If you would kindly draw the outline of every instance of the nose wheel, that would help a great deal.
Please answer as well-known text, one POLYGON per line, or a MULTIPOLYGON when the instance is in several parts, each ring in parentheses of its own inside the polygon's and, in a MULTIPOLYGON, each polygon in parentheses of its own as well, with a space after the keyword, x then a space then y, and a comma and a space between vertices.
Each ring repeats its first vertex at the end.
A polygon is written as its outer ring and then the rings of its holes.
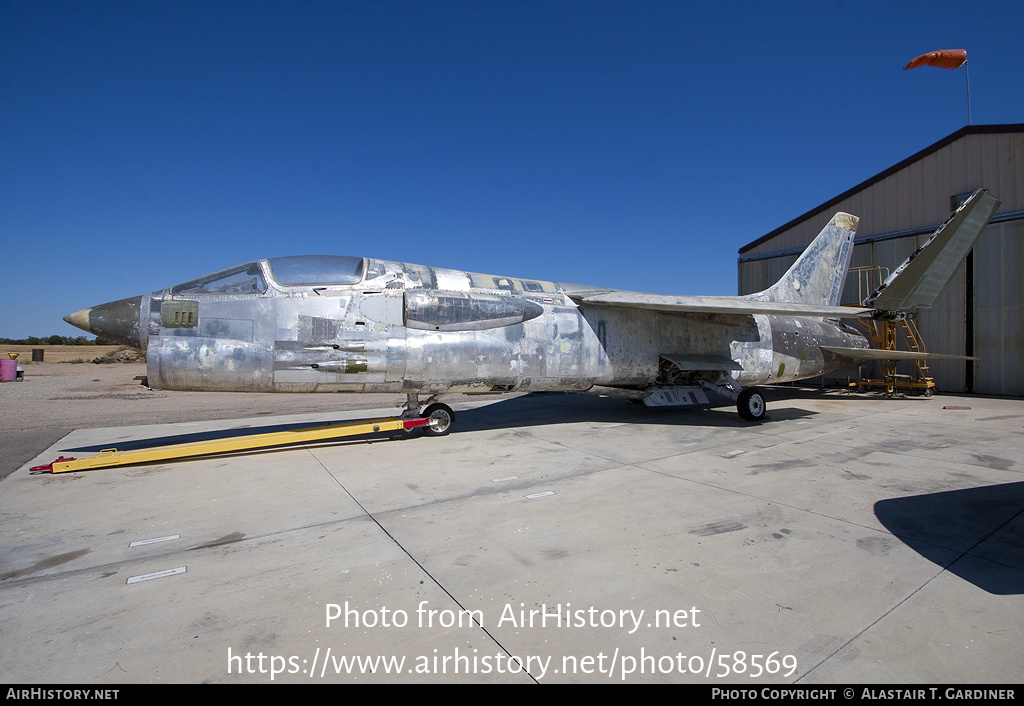
POLYGON ((422 416, 428 419, 428 424, 424 427, 424 433, 429 436, 443 436, 448 434, 454 428, 454 411, 447 405, 440 403, 435 403, 427 406, 422 412, 422 416))

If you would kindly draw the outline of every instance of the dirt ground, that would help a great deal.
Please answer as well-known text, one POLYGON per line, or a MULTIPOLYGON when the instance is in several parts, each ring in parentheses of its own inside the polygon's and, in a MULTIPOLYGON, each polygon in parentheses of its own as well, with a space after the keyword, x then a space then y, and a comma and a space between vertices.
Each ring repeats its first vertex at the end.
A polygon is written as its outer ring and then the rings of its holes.
POLYGON ((0 344, 0 355, 5 356, 9 353, 18 353, 18 363, 24 367, 32 364, 33 351, 39 349, 43 350, 44 361, 54 363, 75 361, 90 361, 98 357, 103 357, 124 347, 117 345, 102 346, 98 345, 79 346, 75 345, 60 345, 56 346, 44 345, 16 345, 0 344))
MULTIPOLYGON (((74 429, 243 418, 267 415, 292 414, 395 407, 397 412, 405 403, 405 394, 347 394, 341 393, 307 394, 155 391, 144 387, 138 378, 146 375, 146 363, 80 364, 52 362, 32 363, 30 355, 18 357, 25 372, 23 381, 0 383, 0 435, 4 440, 0 461, 0 478, 16 470, 74 429)), ((470 399, 462 395, 450 395, 449 400, 470 399)))

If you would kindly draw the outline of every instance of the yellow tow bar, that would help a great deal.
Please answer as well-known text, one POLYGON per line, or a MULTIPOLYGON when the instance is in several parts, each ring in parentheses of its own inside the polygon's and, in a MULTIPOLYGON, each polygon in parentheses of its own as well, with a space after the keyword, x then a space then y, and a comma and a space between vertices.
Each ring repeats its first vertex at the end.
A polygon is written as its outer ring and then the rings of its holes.
POLYGON ((158 446, 133 450, 119 451, 115 448, 102 450, 91 458, 78 459, 61 457, 48 466, 32 467, 33 472, 61 473, 122 465, 135 464, 288 445, 383 432, 409 429, 428 425, 429 420, 425 418, 403 419, 390 417, 309 428, 186 443, 158 446))

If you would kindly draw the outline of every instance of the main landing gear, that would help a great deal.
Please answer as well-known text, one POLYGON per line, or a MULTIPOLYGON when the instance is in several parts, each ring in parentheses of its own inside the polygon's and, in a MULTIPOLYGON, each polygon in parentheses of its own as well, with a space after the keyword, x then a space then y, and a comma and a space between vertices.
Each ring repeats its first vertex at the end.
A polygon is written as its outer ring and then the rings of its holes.
POLYGON ((757 387, 741 388, 733 378, 723 371, 713 378, 714 373, 702 376, 697 379, 703 387, 731 399, 736 402, 739 416, 746 421, 762 421, 766 414, 766 404, 763 392, 757 387))
POLYGON ((737 398, 737 409, 741 418, 747 421, 762 421, 766 412, 766 404, 763 395, 759 389, 755 388, 745 388, 739 394, 737 398))

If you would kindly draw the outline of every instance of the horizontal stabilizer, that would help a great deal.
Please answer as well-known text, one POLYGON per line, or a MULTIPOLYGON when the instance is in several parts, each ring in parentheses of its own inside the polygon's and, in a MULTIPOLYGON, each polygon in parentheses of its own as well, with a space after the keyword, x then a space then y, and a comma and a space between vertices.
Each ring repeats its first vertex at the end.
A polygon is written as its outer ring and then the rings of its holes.
POLYGON ((928 242, 916 251, 873 293, 864 301, 864 305, 885 312, 896 312, 907 311, 916 307, 931 307, 954 272, 975 244, 1001 202, 983 190, 978 190, 938 229, 928 242))
POLYGON ((821 350, 826 351, 856 360, 866 361, 871 360, 893 361, 914 360, 977 360, 977 357, 948 354, 941 354, 907 351, 902 351, 866 348, 854 348, 822 346, 821 350))
POLYGON ((841 318, 857 318, 869 316, 873 310, 869 308, 837 306, 768 301, 761 301, 739 297, 713 296, 680 296, 649 294, 619 291, 613 291, 597 294, 568 294, 579 303, 605 305, 659 311, 669 313, 700 313, 750 315, 754 314, 841 318))

